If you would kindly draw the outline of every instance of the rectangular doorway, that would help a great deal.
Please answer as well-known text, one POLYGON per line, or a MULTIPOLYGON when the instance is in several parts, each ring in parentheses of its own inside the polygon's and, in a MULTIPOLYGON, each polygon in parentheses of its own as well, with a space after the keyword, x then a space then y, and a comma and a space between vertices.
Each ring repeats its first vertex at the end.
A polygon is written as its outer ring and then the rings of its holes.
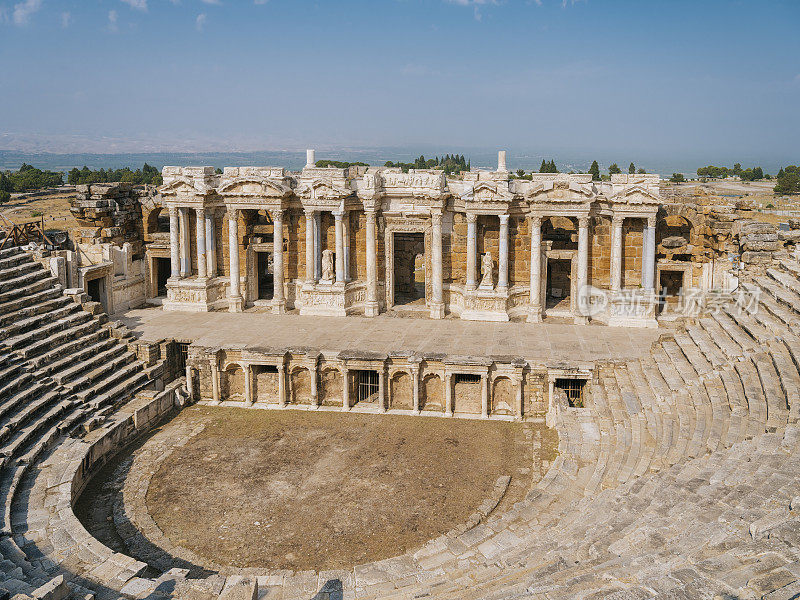
POLYGON ((379 393, 379 376, 377 371, 373 370, 354 370, 356 382, 356 393, 357 403, 366 402, 377 402, 379 393))
POLYGON ((679 303, 683 287, 684 272, 677 270, 660 270, 659 285, 658 313, 675 310, 679 303))
POLYGON ((257 277, 257 284, 258 288, 257 293, 259 299, 272 300, 274 290, 273 281, 272 252, 255 252, 256 257, 257 277))
POLYGON ((166 284, 171 274, 171 258, 155 257, 153 263, 156 273, 156 297, 165 297, 167 294, 166 284))
POLYGON ((424 233, 395 233, 393 242, 394 262, 393 266, 394 294, 394 305, 425 305, 426 292, 425 287, 425 246, 424 233))
POLYGON ((571 265, 572 261, 569 259, 549 259, 547 267, 546 298, 546 308, 551 309, 555 308, 570 311, 571 281, 571 265))
POLYGON ((108 312, 105 279, 104 277, 98 277, 85 282, 86 288, 86 292, 90 299, 92 301, 100 303, 103 307, 104 311, 108 312))

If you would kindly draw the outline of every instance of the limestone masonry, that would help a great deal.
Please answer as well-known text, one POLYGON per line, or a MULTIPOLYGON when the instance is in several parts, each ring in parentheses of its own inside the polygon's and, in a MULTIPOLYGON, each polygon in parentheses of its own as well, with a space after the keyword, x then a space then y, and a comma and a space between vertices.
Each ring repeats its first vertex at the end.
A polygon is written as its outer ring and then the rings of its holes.
MULTIPOLYGON (((614 175, 609 182, 593 182, 589 175, 541 174, 512 178, 500 152, 497 169, 448 178, 441 172, 358 167, 318 168, 310 150, 306 167, 296 174, 279 167, 165 167, 159 190, 116 184, 78 186, 72 210, 79 222, 67 251, 35 247, 0 249, 0 600, 129 599, 233 600, 428 599, 791 599, 800 597, 800 222, 789 220, 787 229, 760 222, 747 204, 663 203, 656 175, 614 175), (558 434, 558 456, 520 502, 495 512, 508 478, 476 503, 475 517, 405 554, 325 572, 219 566, 180 552, 180 540, 168 540, 142 509, 144 490, 120 498, 103 525, 116 544, 113 550, 93 536, 73 510, 99 469, 191 402, 262 410, 355 412, 544 423, 558 434)), ((188 434, 172 440, 168 423, 157 439, 178 453, 188 434)))

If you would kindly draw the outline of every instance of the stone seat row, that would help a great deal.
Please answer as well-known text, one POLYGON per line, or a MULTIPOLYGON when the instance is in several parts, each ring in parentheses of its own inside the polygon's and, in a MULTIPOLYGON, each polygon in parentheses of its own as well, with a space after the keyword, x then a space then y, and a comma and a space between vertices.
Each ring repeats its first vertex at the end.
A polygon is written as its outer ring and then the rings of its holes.
MULTIPOLYGON (((549 471, 522 502, 466 531, 453 531, 408 554, 339 573, 347 598, 653 598, 742 597, 791 598, 800 591, 800 477, 800 433, 797 422, 800 393, 800 349, 795 332, 800 330, 800 276, 794 263, 780 263, 748 284, 762 291, 757 312, 751 314, 725 310, 704 317, 662 337, 642 359, 598 364, 584 409, 563 408, 554 417, 559 434, 559 453, 549 471)), ((98 590, 99 597, 117 598, 121 589, 147 589, 135 557, 122 557, 90 538, 67 511, 50 510, 58 496, 68 504, 69 485, 51 485, 69 479, 82 458, 78 444, 66 439, 47 460, 47 481, 30 476, 25 510, 11 511, 15 545, 23 549, 32 568, 47 572, 43 579, 69 574, 73 584, 98 590), (81 557, 76 548, 82 545, 90 549, 81 557)), ((318 591, 321 573, 268 572, 259 577, 263 597, 310 598, 318 591)), ((0 366, 13 378, 15 359, 33 361, 55 350, 43 350, 33 357, 0 355, 0 366)), ((47 374, 54 382, 75 380, 67 362, 47 374)), ((94 338, 81 348, 92 348, 103 340, 94 338)), ((54 363, 49 359, 36 367, 44 370, 54 363)))
POLYGON ((44 569, 31 563, 15 542, 11 526, 14 502, 20 484, 43 454, 66 435, 92 425, 153 380, 156 368, 144 369, 127 346, 112 337, 100 318, 94 318, 72 299, 65 297, 53 278, 26 254, 16 249, 0 251, 0 321, 2 328, 0 343, 0 489, 2 524, 0 528, 3 572, 0 576, 0 588, 12 593, 30 594, 53 578, 44 569))

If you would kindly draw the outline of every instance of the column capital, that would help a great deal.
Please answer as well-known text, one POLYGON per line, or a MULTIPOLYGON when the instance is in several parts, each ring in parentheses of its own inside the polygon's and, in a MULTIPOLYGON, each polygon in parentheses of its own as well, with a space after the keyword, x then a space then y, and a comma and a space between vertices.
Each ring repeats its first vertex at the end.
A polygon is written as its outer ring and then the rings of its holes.
POLYGON ((478 215, 476 213, 472 212, 467 212, 466 215, 466 219, 468 223, 476 223, 478 215))
POLYGON ((499 214, 500 223, 503 225, 509 224, 508 223, 510 215, 506 214, 502 214, 500 216, 499 214))
POLYGON ((529 217, 532 226, 539 227, 541 227, 543 219, 542 215, 536 214, 530 214, 529 217))
POLYGON ((275 220, 282 219, 285 212, 283 208, 278 208, 274 209, 270 209, 270 213, 274 221, 275 220))
POLYGON ((647 217, 647 226, 651 228, 655 228, 656 226, 657 220, 657 216, 656 215, 652 215, 647 217))
POLYGON ((431 213, 431 217, 432 223, 436 226, 441 226, 442 222, 442 212, 440 211, 432 211, 431 213))
POLYGON ((177 218, 178 214, 178 207, 173 205, 169 206, 168 207, 168 213, 170 217, 174 217, 173 216, 177 218))
POLYGON ((344 215, 344 211, 332 211, 332 213, 336 221, 341 221, 344 215))
POLYGON ((239 209, 233 208, 228 208, 227 211, 227 218, 232 221, 238 221, 238 217, 239 209))
POLYGON ((589 216, 578 217, 578 223, 580 228, 588 228, 590 220, 589 216))
POLYGON ((614 214, 612 217, 612 224, 616 227, 621 227, 623 223, 625 217, 621 215, 614 214))
POLYGON ((206 212, 206 208, 202 206, 195 209, 195 210, 198 217, 204 217, 206 212))

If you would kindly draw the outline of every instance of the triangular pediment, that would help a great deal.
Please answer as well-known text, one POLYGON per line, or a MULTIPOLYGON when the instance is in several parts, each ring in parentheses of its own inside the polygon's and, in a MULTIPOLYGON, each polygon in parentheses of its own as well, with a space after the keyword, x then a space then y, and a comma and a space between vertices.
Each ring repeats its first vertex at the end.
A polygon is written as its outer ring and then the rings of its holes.
POLYGON ((324 200, 338 200, 350 196, 354 191, 345 187, 341 187, 327 181, 318 179, 303 185, 297 190, 297 194, 301 197, 324 200))
POLYGON ((189 193, 192 194, 203 193, 195 187, 192 179, 185 177, 179 177, 164 185, 159 188, 160 193, 165 194, 185 194, 189 193))
POLYGON ((645 187, 640 185, 634 185, 623 190, 617 194, 612 199, 616 202, 623 202, 629 204, 660 204, 661 200, 658 195, 655 194, 645 187))
POLYGON ((271 197, 285 197, 291 193, 291 189, 287 186, 280 182, 258 178, 246 177, 234 179, 225 183, 219 188, 219 193, 224 196, 271 197))

